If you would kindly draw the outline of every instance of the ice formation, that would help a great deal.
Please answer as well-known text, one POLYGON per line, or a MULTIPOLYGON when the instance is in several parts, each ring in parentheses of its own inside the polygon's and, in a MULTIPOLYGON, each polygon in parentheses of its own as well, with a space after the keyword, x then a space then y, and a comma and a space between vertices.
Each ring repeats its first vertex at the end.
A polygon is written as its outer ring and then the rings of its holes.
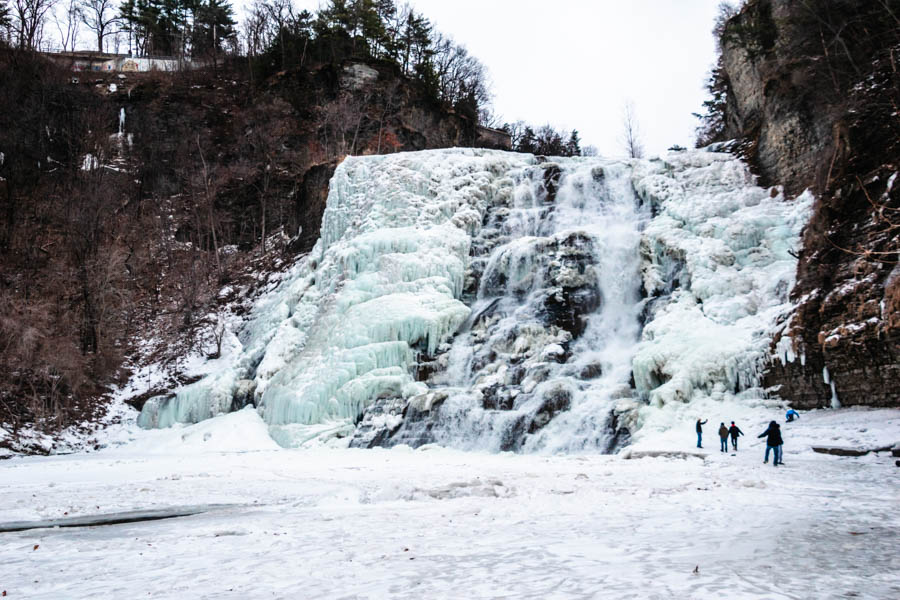
MULTIPOLYGON (((239 336, 241 347, 218 372, 169 396, 151 399, 139 419, 146 428, 194 422, 253 403, 280 444, 290 446, 337 435, 359 446, 436 442, 455 447, 523 451, 612 450, 640 425, 648 410, 701 397, 718 400, 754 393, 776 326, 789 312, 799 234, 808 217, 811 199, 807 194, 789 203, 776 191, 756 187, 744 164, 727 154, 699 151, 672 153, 654 160, 552 159, 487 150, 455 149, 345 159, 332 179, 319 242, 256 307, 239 336)), ((781 356, 793 351, 779 344, 781 356)))

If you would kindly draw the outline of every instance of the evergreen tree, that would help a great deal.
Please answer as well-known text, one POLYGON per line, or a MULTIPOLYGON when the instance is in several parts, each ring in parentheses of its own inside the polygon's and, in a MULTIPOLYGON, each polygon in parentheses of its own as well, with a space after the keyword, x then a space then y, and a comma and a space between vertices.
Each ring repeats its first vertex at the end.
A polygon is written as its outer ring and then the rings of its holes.
MULTIPOLYGON (((0 30, 7 30, 7 38, 8 36, 8 29, 11 24, 11 11, 5 0, 0 0, 0 30)), ((3 37, 0 33, 0 41, 2 41, 3 37)))
POLYGON ((727 108, 727 94, 729 83, 722 62, 722 57, 720 56, 717 64, 712 70, 705 85, 710 97, 703 102, 704 113, 692 113, 701 122, 696 131, 696 147, 702 147, 714 142, 724 140, 726 125, 725 119, 727 108))
POLYGON ((193 13, 193 30, 191 39, 192 47, 192 55, 199 56, 215 55, 221 51, 221 45, 223 41, 234 36, 236 23, 233 17, 233 9, 227 0, 206 0, 195 7, 193 13))
POLYGON ((184 45, 184 33, 182 27, 186 22, 187 14, 187 5, 184 0, 125 0, 120 7, 120 14, 130 38, 129 44, 137 55, 168 56, 179 54, 184 45))
POLYGON ((537 142, 535 133, 531 126, 526 126, 521 136, 518 146, 515 150, 519 152, 528 153, 536 153, 537 149, 537 142))
POLYGON ((573 129, 566 144, 565 152, 567 156, 580 156, 581 154, 580 139, 578 134, 577 129, 573 129))

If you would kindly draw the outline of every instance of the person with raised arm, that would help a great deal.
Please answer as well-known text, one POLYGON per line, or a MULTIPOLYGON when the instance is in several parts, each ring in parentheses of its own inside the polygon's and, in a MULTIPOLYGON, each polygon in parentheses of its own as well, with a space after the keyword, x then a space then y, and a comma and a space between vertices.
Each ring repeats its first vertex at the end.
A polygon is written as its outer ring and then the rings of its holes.
POLYGON ((782 450, 783 440, 780 431, 780 427, 775 421, 771 421, 766 431, 759 435, 758 438, 767 437, 767 445, 764 460, 764 464, 768 463, 769 451, 773 451, 774 457, 773 466, 777 466, 784 463, 781 461, 782 455, 782 450))
POLYGON ((707 423, 707 419, 702 421, 699 418, 696 423, 697 443, 697 448, 702 448, 702 425, 707 423))

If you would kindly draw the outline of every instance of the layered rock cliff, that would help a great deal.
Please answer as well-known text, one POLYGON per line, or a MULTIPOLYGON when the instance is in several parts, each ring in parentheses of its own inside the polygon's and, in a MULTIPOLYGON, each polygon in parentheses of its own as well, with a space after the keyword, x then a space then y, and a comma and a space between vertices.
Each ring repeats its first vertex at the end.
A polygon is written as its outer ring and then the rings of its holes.
POLYGON ((724 137, 743 140, 742 149, 764 183, 782 185, 791 195, 811 187, 819 196, 811 222, 804 233, 793 300, 798 304, 777 345, 778 358, 768 370, 765 382, 795 406, 804 408, 858 404, 900 406, 900 278, 898 233, 900 229, 900 71, 900 3, 894 1, 865 3, 825 0, 798 3, 787 0, 753 0, 722 27, 721 65, 727 89, 724 137))

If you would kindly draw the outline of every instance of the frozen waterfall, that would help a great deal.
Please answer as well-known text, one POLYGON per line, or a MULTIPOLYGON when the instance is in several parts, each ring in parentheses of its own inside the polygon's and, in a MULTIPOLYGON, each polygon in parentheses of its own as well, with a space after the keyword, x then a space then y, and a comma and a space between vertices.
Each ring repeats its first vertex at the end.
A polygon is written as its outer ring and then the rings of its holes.
POLYGON ((345 159, 333 175, 318 244, 287 273, 279 287, 261 298, 239 335, 241 347, 218 371, 193 384, 147 402, 138 421, 144 428, 194 422, 253 403, 269 425, 273 437, 285 447, 325 439, 358 446, 435 443, 470 449, 533 451, 613 450, 668 404, 762 396, 757 386, 773 333, 788 312, 799 233, 807 220, 811 199, 807 194, 787 203, 777 191, 756 187, 744 164, 729 155, 700 151, 673 153, 655 160, 549 159, 497 151, 453 149, 345 159))

